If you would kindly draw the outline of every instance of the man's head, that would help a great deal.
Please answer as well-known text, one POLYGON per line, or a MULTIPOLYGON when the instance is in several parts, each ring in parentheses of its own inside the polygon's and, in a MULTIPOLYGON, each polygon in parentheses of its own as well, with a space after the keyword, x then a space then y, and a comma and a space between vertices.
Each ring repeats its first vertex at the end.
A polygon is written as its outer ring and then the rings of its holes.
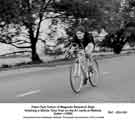
POLYGON ((75 34, 79 40, 82 40, 84 38, 85 32, 85 28, 82 26, 80 26, 76 28, 75 33, 75 34))

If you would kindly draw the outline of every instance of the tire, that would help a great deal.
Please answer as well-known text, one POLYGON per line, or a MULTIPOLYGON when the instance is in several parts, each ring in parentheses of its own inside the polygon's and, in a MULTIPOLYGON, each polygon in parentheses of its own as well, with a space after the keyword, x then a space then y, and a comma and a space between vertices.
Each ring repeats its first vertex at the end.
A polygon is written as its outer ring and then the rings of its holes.
POLYGON ((98 62, 94 59, 91 61, 92 63, 91 69, 88 71, 88 78, 90 83, 92 87, 96 87, 100 79, 99 67, 98 62))
POLYGON ((73 92, 78 93, 79 93, 83 84, 82 74, 83 76, 82 71, 81 67, 80 69, 80 75, 79 72, 79 68, 78 70, 79 66, 79 64, 80 63, 76 62, 75 63, 74 62, 70 68, 70 84, 73 91, 73 92), (76 73, 78 74, 74 75, 75 69, 76 66, 77 68, 76 67, 77 71, 76 73))

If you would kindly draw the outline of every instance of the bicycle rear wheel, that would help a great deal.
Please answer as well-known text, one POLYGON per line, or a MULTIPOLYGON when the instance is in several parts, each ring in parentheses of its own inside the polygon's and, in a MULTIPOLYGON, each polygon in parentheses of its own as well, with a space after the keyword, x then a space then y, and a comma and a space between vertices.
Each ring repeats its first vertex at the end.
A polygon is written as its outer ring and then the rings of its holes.
POLYGON ((70 69, 70 84, 73 91, 73 92, 78 93, 79 93, 81 88, 83 84, 83 78, 82 80, 83 77, 82 70, 79 64, 79 62, 75 62, 75 64, 74 62, 70 69))
POLYGON ((89 81, 92 87, 96 87, 100 79, 100 75, 98 62, 94 59, 90 62, 92 63, 89 70, 88 71, 88 75, 89 81))

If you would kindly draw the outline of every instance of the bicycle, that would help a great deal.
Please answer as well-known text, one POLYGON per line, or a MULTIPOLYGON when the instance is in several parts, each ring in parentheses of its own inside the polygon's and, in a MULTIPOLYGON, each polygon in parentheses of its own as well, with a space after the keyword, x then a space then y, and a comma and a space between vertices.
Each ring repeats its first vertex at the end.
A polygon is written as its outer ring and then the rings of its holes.
POLYGON ((91 57, 88 56, 83 46, 83 53, 81 53, 77 52, 78 56, 77 54, 76 56, 71 67, 70 68, 70 84, 73 91, 73 92, 78 93, 79 93, 83 85, 84 79, 84 75, 88 77, 87 78, 89 82, 92 87, 96 87, 98 82, 100 79, 99 67, 98 63, 95 58, 91 56, 91 57), (82 61, 80 61, 79 55, 80 56, 83 55, 84 59, 83 63, 82 61), (84 71, 84 64, 85 66, 86 69, 84 71))

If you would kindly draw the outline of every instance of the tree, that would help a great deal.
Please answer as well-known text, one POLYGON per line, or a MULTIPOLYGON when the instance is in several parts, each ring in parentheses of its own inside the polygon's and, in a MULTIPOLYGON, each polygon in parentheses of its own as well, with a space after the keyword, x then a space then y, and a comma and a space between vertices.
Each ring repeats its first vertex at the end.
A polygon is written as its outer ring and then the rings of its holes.
POLYGON ((135 0, 121 0, 117 1, 113 1, 113 4, 111 8, 110 5, 107 9, 104 22, 105 21, 106 21, 106 25, 108 29, 107 30, 109 33, 105 38, 100 45, 104 47, 108 47, 113 49, 114 53, 115 53, 119 54, 121 51, 123 47, 126 43, 128 43, 132 46, 133 46, 135 42, 134 41, 135 31, 134 33, 135 28, 135 24, 134 20, 135 16, 134 2, 133 1, 135 0))
POLYGON ((71 29, 67 31, 70 33, 68 34, 73 34, 68 31, 71 31, 77 26, 80 24, 84 25, 88 30, 91 28, 95 28, 100 24, 99 21, 103 22, 102 21, 102 16, 103 12, 100 6, 100 4, 101 0, 60 0, 58 1, 56 0, 55 3, 54 7, 57 12, 62 14, 63 16, 62 18, 64 22, 68 23, 71 29))
MULTIPOLYGON (((40 30, 41 24, 42 22, 49 13, 51 11, 50 6, 51 5, 53 0, 0 0, 0 25, 1 29, 5 28, 10 25, 17 26, 16 29, 23 27, 27 30, 27 32, 30 42, 30 47, 32 51, 32 61, 35 62, 41 62, 41 61, 36 51, 36 44, 39 39, 40 34, 40 30)), ((12 41, 12 36, 7 36, 11 39, 9 40, 12 41)), ((14 34, 15 36, 15 33, 14 34)))
POLYGON ((119 54, 120 54, 121 51, 123 47, 127 41, 125 40, 123 34, 124 36, 123 32, 124 34, 124 30, 123 29, 119 29, 121 30, 118 30, 114 33, 110 33, 107 35, 105 37, 101 43, 100 42, 99 46, 105 48, 103 47, 107 48, 111 48, 112 49, 114 53, 119 54))

